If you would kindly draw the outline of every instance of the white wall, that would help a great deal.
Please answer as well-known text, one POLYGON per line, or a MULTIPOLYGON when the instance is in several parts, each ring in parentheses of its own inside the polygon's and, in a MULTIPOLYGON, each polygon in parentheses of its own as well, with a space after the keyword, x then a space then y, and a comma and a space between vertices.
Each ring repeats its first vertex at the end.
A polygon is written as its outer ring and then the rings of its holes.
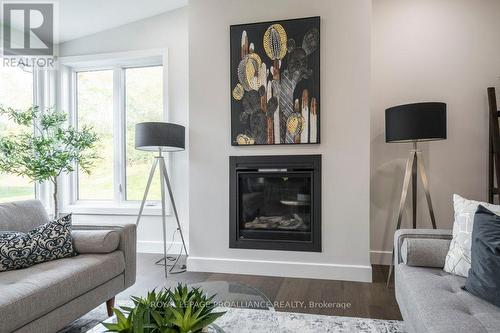
MULTIPOLYGON (((188 126, 188 37, 187 8, 182 8, 177 10, 169 12, 85 37, 63 43, 60 47, 60 56, 69 56, 95 54, 159 48, 168 49, 168 64, 163 64, 168 74, 168 99, 169 121, 188 126)), ((189 212, 188 207, 188 151, 172 154, 172 184, 176 201, 184 231, 188 233, 189 212)), ((161 218, 149 216, 142 219, 138 234, 138 245, 139 251, 154 252, 163 252, 161 218)), ((136 216, 108 216, 81 215, 74 218, 76 222, 89 222, 124 221, 135 222, 136 216)), ((167 239, 171 241, 172 233, 176 229, 173 217, 169 217, 167 239)), ((177 251, 180 246, 175 246, 173 252, 177 251)), ((181 241, 177 233, 176 242, 181 241)))
MULTIPOLYGON (((404 160, 410 147, 404 144, 385 144, 384 139, 384 109, 394 105, 422 101, 442 101, 448 103, 448 140, 423 145, 438 228, 452 228, 453 212, 451 198, 453 193, 480 200, 487 200, 488 122, 486 87, 500 85, 500 45, 499 41, 500 21, 500 2, 496 0, 471 1, 467 0, 374 0, 372 22, 371 177, 371 248, 376 251, 373 256, 374 262, 389 261, 404 168, 404 160)), ((418 227, 430 227, 430 220, 425 204, 423 193, 419 190, 418 201, 418 227)), ((407 217, 405 227, 412 223, 407 217)), ((406 207, 410 208, 410 198, 406 207)))
MULTIPOLYGON (((500 87, 500 44, 498 40, 500 3, 495 0, 470 1, 466 0, 373 0, 372 23, 370 27, 370 1, 327 0, 310 2, 294 0, 263 1, 193 0, 188 7, 62 44, 60 50, 61 56, 114 52, 162 47, 169 48, 169 101, 172 121, 188 124, 188 106, 190 101, 191 168, 188 176, 188 153, 176 154, 174 184, 182 221, 187 221, 191 214, 192 267, 237 271, 260 272, 267 262, 282 261, 274 273, 281 274, 294 263, 311 262, 310 270, 333 270, 332 278, 355 275, 367 265, 368 229, 367 201, 370 194, 371 246, 373 262, 388 262, 408 145, 384 143, 384 109, 397 104, 420 101, 443 101, 448 103, 448 140, 422 145, 428 170, 438 226, 448 229, 452 221, 451 195, 455 192, 485 201, 487 188, 487 112, 486 87, 493 85, 500 87), (230 146, 229 67, 229 24, 321 15, 322 60, 322 145, 310 147, 262 147, 236 148, 230 146), (317 254, 228 249, 228 155, 323 153, 323 239, 324 253, 317 254), (367 164, 371 166, 370 193, 367 184, 367 164), (368 124, 367 103, 371 103, 371 128, 368 124), (191 203, 188 210, 188 192, 190 174, 191 203), (188 12, 191 55, 188 51, 188 12), (371 86, 370 81, 370 28, 371 33, 371 86), (226 267, 234 264, 244 264, 239 267, 226 267), (366 144, 370 132, 371 146, 366 144), (367 161, 371 148, 371 163, 367 161)), ((150 217, 142 225, 138 236, 144 246, 160 249, 161 233, 159 219, 150 217)), ((419 184, 419 226, 431 226, 419 184)), ((134 220, 134 217, 104 217, 104 218, 134 220)), ((79 219, 96 220, 95 215, 79 219)))
POLYGON ((191 256, 187 268, 194 271, 207 271, 371 281, 371 270, 369 259, 369 139, 370 28, 371 0, 324 0, 320 1, 284 0, 267 1, 193 0, 189 4, 190 142, 190 199, 189 203, 191 256), (229 25, 234 24, 313 16, 321 16, 321 95, 322 99, 321 130, 321 144, 316 146, 268 147, 231 147, 230 142, 229 25), (228 231, 229 217, 229 155, 279 154, 317 154, 323 154, 322 205, 323 253, 229 249, 228 231))

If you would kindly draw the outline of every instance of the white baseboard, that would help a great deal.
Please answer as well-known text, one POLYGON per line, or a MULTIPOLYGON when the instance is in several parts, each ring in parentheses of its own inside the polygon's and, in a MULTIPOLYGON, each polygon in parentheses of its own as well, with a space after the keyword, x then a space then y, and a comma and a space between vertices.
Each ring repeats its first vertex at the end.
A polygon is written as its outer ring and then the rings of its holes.
MULTIPOLYGON (((137 241, 137 252, 140 253, 144 253, 163 254, 164 249, 163 248, 163 242, 161 241, 137 241)), ((173 242, 171 247, 169 251, 170 243, 167 243, 167 249, 169 254, 179 254, 181 250, 182 246, 182 242, 173 242)))
POLYGON ((355 265, 346 265, 319 263, 273 261, 232 259, 222 258, 216 258, 194 257, 188 257, 187 266, 188 271, 199 272, 207 272, 237 274, 254 275, 273 276, 303 278, 352 281, 363 282, 372 282, 372 270, 371 266, 355 265))
MULTIPOLYGON (((250 260, 215 258, 193 257, 188 257, 188 270, 190 271, 239 274, 273 276, 281 276, 303 278, 355 281, 364 282, 371 282, 371 266, 330 264, 316 263, 286 262, 272 261, 250 260)), ((163 242, 159 241, 137 241, 137 253, 144 253, 163 254, 163 242)), ((370 252, 371 264, 380 265, 390 265, 392 256, 392 251, 380 251, 372 250, 370 252)), ((169 250, 169 254, 179 254, 182 247, 182 242, 174 242, 169 250)), ((167 244, 167 249, 171 245, 167 244)))
POLYGON ((370 252, 371 264, 378 265, 389 265, 391 264, 392 256, 392 251, 377 251, 373 250, 371 251, 370 252))

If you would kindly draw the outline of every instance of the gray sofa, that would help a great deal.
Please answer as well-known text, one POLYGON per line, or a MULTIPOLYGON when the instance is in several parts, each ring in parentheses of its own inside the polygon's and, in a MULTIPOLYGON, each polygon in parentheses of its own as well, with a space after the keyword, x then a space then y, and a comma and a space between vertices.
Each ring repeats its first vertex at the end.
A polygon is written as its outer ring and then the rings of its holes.
MULTIPOLYGON (((75 225, 72 232, 75 248, 80 254, 74 257, 56 260, 35 265, 29 268, 19 270, 0 272, 0 332, 39 333, 51 333, 56 332, 94 308, 105 302, 109 310, 114 302, 114 296, 135 283, 136 271, 136 229, 134 225, 87 226, 75 225)), ((17 231, 26 232, 48 221, 47 213, 41 203, 36 200, 24 201, 0 204, 0 231, 17 231)))
POLYGON ((396 298, 408 332, 430 332, 434 333, 451 332, 477 333, 482 332, 500 332, 500 308, 474 296, 462 289, 465 283, 465 278, 449 274, 442 270, 452 235, 450 230, 404 229, 397 231, 395 235, 395 286, 396 298))

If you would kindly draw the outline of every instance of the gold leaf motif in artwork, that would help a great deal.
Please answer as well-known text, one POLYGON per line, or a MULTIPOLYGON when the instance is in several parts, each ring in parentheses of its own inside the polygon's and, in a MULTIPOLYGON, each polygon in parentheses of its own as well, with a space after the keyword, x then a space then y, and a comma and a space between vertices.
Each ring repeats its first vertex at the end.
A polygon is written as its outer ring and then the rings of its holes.
POLYGON ((243 86, 239 83, 234 87, 232 94, 233 98, 236 100, 240 100, 242 99, 244 94, 244 90, 243 86))
POLYGON ((253 60, 256 61, 257 65, 257 67, 260 67, 262 63, 262 61, 260 57, 257 53, 250 53, 252 54, 248 54, 248 58, 253 60))
POLYGON ((236 138, 238 145, 251 145, 255 143, 254 139, 250 137, 247 135, 243 134, 239 134, 236 138))
POLYGON ((264 49, 268 57, 273 60, 280 60, 284 58, 287 52, 287 35, 285 30, 282 25, 278 24, 274 24, 269 27, 264 34, 263 39, 263 43, 264 49))
POLYGON ((297 113, 294 113, 288 118, 287 123, 287 131, 293 135, 296 135, 301 133, 304 127, 305 119, 301 114, 297 113))
POLYGON ((257 70, 258 70, 255 66, 255 62, 250 60, 248 61, 247 62, 245 68, 245 77, 247 82, 249 86, 253 88, 252 85, 253 79, 256 75, 257 70))

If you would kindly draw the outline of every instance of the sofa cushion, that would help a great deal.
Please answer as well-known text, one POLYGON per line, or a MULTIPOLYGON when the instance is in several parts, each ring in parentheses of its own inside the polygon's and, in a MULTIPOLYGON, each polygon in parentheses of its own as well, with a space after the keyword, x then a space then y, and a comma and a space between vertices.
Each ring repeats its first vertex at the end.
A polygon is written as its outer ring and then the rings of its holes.
POLYGON ((0 273, 0 332, 10 332, 34 320, 63 305, 73 299, 91 290, 124 272, 125 265, 123 253, 119 250, 108 254, 85 254, 74 257, 47 262, 24 269, 0 273))
POLYGON ((119 244, 120 236, 118 231, 114 230, 73 230, 71 234, 73 238, 73 243, 75 251, 81 254, 98 253, 108 253, 112 252, 118 248, 119 244))
POLYGON ((28 200, 24 201, 19 201, 0 204, 0 231, 6 231, 27 232, 49 221, 47 213, 42 203, 38 200, 28 200))
POLYGON ((497 215, 480 205, 475 215, 473 233, 472 231, 471 264, 471 268, 465 285, 466 290, 479 297, 490 302, 500 308, 500 216, 497 215))
POLYGON ((429 332, 436 333, 441 332, 474 333, 497 332, 500 325, 500 308, 472 295, 462 289, 465 282, 465 278, 447 273, 440 269, 433 268, 412 267, 399 263, 396 267, 396 298, 402 310, 404 320, 412 323, 410 327, 417 332, 429 332))
POLYGON ((444 271, 465 277, 467 277, 471 266, 471 252, 472 234, 475 212, 480 204, 496 214, 500 214, 500 205, 494 205, 487 203, 466 199, 456 194, 453 195, 454 211, 453 238, 450 244, 450 248, 445 261, 444 271))
POLYGON ((71 214, 46 223, 26 233, 20 232, 0 232, 0 271, 19 269, 29 267, 36 264, 52 260, 74 256, 74 253, 71 232, 71 214))

